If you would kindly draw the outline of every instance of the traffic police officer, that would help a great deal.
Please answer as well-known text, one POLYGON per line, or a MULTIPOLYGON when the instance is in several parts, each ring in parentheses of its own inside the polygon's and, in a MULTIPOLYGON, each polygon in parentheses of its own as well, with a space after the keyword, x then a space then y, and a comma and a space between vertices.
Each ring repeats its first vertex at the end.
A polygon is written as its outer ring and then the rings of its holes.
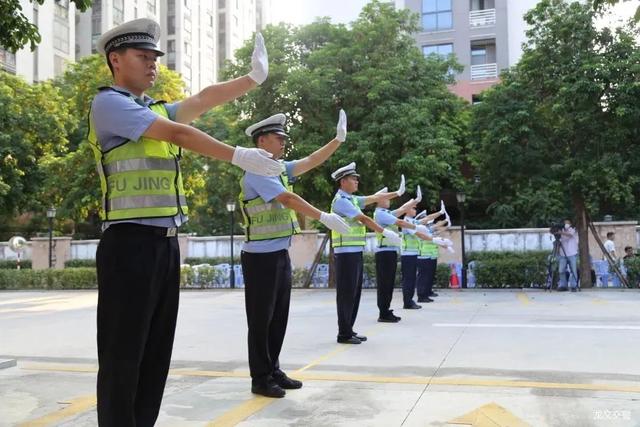
MULTIPOLYGON (((337 129, 337 136, 324 146, 304 159, 284 162, 284 171, 280 177, 266 177, 247 172, 241 180, 241 192, 239 197, 244 218, 245 240, 241 257, 245 288, 245 302, 248 327, 248 351, 253 393, 271 397, 284 397, 286 389, 297 389, 303 386, 301 382, 290 378, 280 369, 279 358, 287 326, 292 280, 292 272, 288 249, 291 243, 291 236, 300 231, 297 219, 296 212, 318 220, 334 231, 348 232, 349 227, 338 215, 321 212, 292 191, 292 185, 296 178, 323 163, 346 140, 346 114, 341 109, 337 129)), ((285 114, 277 114, 247 128, 246 134, 252 138, 257 147, 266 150, 277 160, 283 156, 287 135, 284 128, 286 119, 285 114)))
MULTIPOLYGON (((389 243, 387 238, 380 233, 376 233, 377 245, 375 253, 377 295, 377 303, 379 310, 378 322, 397 323, 401 318, 393 314, 393 310, 389 310, 395 284, 395 277, 397 269, 397 253, 401 246, 389 243)), ((397 218, 414 207, 417 200, 412 199, 399 208, 393 211, 389 210, 390 204, 390 199, 383 199, 378 202, 374 214, 374 221, 383 228, 395 231, 400 227, 403 233, 415 236, 416 231, 426 232, 426 228, 422 226, 417 226, 413 223, 397 218)), ((401 195, 404 191, 404 174, 401 180, 401 184, 397 194, 401 195)), ((386 187, 375 194, 388 192, 386 187)))
POLYGON ((359 196, 353 195, 358 189, 359 176, 356 171, 356 163, 352 163, 333 172, 331 176, 338 183, 339 188, 332 201, 331 212, 339 215, 344 218, 351 228, 346 234, 332 231, 331 235, 336 271, 336 296, 338 323, 338 330, 337 343, 358 344, 367 340, 365 336, 358 335, 353 329, 358 311, 362 287, 363 263, 363 250, 366 243, 366 228, 382 234, 391 245, 399 245, 402 241, 397 233, 382 227, 369 217, 363 214, 361 210, 367 205, 386 199, 397 197, 397 192, 379 194, 367 196, 359 196))
POLYGON ((114 86, 100 89, 91 104, 88 139, 94 153, 102 192, 103 233, 96 255, 98 283, 97 336, 99 369, 97 383, 98 423, 102 426, 153 426, 158 415, 171 357, 179 299, 179 251, 176 228, 186 221, 188 212, 179 163, 182 148, 225 161, 258 174, 279 175, 281 165, 259 150, 230 147, 186 124, 214 106, 240 96, 266 79, 268 71, 267 55, 261 36, 257 35, 251 71, 247 76, 206 88, 196 95, 174 104, 154 100, 143 93, 155 83, 157 75, 156 59, 164 53, 157 47, 161 29, 153 20, 144 18, 125 23, 103 34, 97 45, 98 51, 104 54, 114 79, 114 86))

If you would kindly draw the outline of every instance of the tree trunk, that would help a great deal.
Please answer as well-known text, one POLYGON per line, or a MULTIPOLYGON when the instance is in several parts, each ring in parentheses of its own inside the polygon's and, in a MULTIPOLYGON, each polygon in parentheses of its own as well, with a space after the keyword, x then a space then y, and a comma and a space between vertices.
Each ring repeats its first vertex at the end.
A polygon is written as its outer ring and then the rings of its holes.
POLYGON ((574 193, 572 197, 576 218, 576 227, 578 232, 579 242, 579 255, 580 265, 579 269, 580 285, 581 288, 591 288, 593 284, 591 280, 591 259, 590 259, 588 235, 589 231, 587 222, 586 207, 582 194, 574 193))

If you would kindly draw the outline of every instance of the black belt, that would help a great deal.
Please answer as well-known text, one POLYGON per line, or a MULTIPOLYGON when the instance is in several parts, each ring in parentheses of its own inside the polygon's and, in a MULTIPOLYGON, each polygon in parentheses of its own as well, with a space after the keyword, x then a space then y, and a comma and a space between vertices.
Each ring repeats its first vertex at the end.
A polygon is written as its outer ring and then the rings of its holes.
POLYGON ((173 237, 177 236, 178 231, 178 227, 163 227, 139 224, 135 223, 117 223, 109 226, 109 228, 113 228, 116 230, 124 232, 133 233, 149 234, 158 236, 163 237, 173 237))

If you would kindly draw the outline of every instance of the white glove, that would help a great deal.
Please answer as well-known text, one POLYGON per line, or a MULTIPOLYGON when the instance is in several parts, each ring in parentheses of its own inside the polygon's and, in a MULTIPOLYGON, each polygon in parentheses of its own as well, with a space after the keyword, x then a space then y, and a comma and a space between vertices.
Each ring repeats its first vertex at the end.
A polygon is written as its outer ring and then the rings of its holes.
POLYGON ((446 247, 448 247, 453 246, 453 242, 449 239, 437 237, 434 237, 432 240, 433 243, 439 246, 446 247))
POLYGON ((341 142, 343 142, 346 140, 347 130, 347 118, 346 114, 342 108, 339 113, 339 120, 337 126, 337 130, 336 139, 341 142))
POLYGON ((263 149, 253 148, 247 148, 236 146, 234 152, 231 163, 248 172, 265 176, 279 176, 283 170, 282 164, 272 159, 272 154, 263 149))
POLYGON ((320 222, 322 223, 330 229, 342 234, 348 234, 350 230, 350 226, 338 215, 334 213, 330 213, 322 212, 320 218, 320 222))
POLYGON ((248 75, 253 80, 259 85, 265 81, 268 75, 268 70, 269 66, 268 61, 268 57, 263 37, 260 33, 256 33, 255 42, 251 60, 252 68, 248 75))
POLYGON ((428 229, 426 226, 422 225, 417 225, 415 231, 417 232, 415 233, 420 233, 428 235, 429 233, 428 229))
POLYGON ((422 194, 420 186, 418 184, 417 188, 415 202, 416 200, 416 204, 417 203, 421 202, 422 198, 422 194))
POLYGON ((401 246, 402 242, 402 240, 400 236, 396 233, 390 230, 386 229, 384 229, 382 233, 382 235, 386 237, 389 241, 391 246, 401 246))
POLYGON ((426 210, 423 210, 423 211, 416 215, 415 219, 417 220, 425 216, 426 216, 426 210))
POLYGON ((401 175, 401 182, 398 190, 397 191, 397 195, 398 197, 402 196, 405 192, 406 188, 405 187, 405 179, 404 175, 401 175))
POLYGON ((442 199, 441 201, 441 208, 439 212, 441 214, 446 214, 445 204, 444 203, 442 199))

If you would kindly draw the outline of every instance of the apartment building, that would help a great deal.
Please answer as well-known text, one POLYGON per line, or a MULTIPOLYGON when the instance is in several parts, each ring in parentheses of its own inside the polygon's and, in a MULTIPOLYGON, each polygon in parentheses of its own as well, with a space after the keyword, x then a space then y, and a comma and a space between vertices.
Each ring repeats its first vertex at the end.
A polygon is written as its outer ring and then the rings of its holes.
POLYGON ((253 33, 259 28, 258 23, 265 26, 264 20, 268 14, 265 10, 265 2, 258 0, 217 0, 218 12, 218 43, 217 62, 219 70, 224 65, 224 61, 228 59, 232 59, 236 50, 241 47, 246 40, 252 37, 253 33))
POLYGON ((27 0, 20 0, 23 15, 38 27, 42 40, 35 50, 31 51, 29 46, 12 53, 0 47, 0 69, 10 73, 20 76, 30 83, 46 80, 59 75, 63 72, 67 63, 75 60, 75 5, 67 0, 49 0, 40 5, 36 2, 32 3, 27 0))
POLYGON ((539 0, 405 0, 403 6, 419 14, 421 22, 422 30, 415 35, 416 42, 425 55, 434 54, 445 56, 453 53, 465 69, 456 76, 456 84, 451 87, 451 91, 471 102, 477 101, 482 91, 498 82, 500 71, 516 64, 522 54, 521 45, 525 40, 526 25, 523 18, 525 12, 535 6, 539 0))

